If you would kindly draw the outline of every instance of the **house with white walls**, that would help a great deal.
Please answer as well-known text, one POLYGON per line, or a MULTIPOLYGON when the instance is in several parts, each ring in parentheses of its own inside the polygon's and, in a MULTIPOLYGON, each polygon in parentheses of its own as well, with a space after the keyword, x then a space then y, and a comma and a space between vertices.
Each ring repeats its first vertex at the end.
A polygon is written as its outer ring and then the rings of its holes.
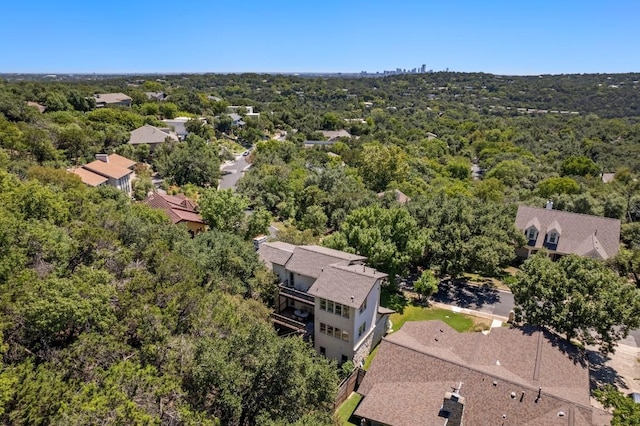
POLYGON ((316 352, 341 363, 351 359, 356 365, 363 362, 372 349, 378 344, 389 328, 389 316, 393 311, 380 306, 380 290, 388 275, 367 266, 365 257, 315 245, 299 246, 281 242, 262 243, 258 250, 259 257, 278 276, 279 282, 272 319, 277 328, 284 333, 300 333, 313 342, 316 352))

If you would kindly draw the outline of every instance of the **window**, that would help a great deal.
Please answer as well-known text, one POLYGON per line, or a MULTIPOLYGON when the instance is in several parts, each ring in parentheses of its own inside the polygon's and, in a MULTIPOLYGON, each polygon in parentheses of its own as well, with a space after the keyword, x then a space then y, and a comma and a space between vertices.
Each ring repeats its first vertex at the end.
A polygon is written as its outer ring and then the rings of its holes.
POLYGON ((349 334, 348 332, 343 330, 342 333, 342 340, 346 342, 350 341, 349 340, 349 334))
POLYGON ((536 228, 532 227, 528 229, 526 234, 528 240, 536 240, 538 232, 537 232, 536 228))
POLYGON ((327 301, 327 311, 333 313, 334 309, 334 303, 331 301, 327 301))
POLYGON ((326 334, 326 324, 324 323, 320 323, 320 333, 325 334, 326 334))
POLYGON ((333 326, 327 325, 327 335, 328 335, 333 337, 334 335, 334 328, 333 326))
POLYGON ((350 317, 350 307, 346 306, 343 306, 342 316, 345 318, 349 319, 350 317))
POLYGON ((360 314, 361 314, 366 310, 367 306, 367 300, 366 297, 359 309, 360 314))
POLYGON ((338 339, 341 339, 341 335, 342 333, 341 329, 337 328, 335 328, 334 331, 334 337, 338 339))
POLYGON ((342 305, 338 303, 336 303, 335 306, 335 315, 341 316, 342 314, 342 305))
POLYGON ((342 356, 341 354, 341 363, 344 363, 348 361, 348 357, 347 356, 343 354, 342 356))
POLYGON ((325 311, 326 311, 326 307, 327 303, 326 299, 320 299, 320 310, 325 311))
POLYGON ((360 338, 364 332, 366 328, 366 322, 359 327, 358 331, 358 335, 360 338))
POLYGON ((558 240, 558 235, 556 232, 552 232, 548 235, 547 239, 548 243, 553 244, 557 244, 558 240))
POLYGON ((324 356, 326 355, 326 348, 321 346, 320 349, 320 354, 324 356))

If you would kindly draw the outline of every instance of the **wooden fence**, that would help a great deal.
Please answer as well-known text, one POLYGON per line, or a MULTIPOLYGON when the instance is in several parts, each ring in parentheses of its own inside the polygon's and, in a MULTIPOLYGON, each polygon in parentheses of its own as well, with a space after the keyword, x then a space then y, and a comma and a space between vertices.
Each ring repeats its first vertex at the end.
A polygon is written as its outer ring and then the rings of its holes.
POLYGON ((352 392, 356 391, 364 378, 366 373, 364 369, 358 367, 353 370, 351 374, 340 383, 338 392, 336 400, 334 404, 334 410, 338 408, 349 396, 352 392))

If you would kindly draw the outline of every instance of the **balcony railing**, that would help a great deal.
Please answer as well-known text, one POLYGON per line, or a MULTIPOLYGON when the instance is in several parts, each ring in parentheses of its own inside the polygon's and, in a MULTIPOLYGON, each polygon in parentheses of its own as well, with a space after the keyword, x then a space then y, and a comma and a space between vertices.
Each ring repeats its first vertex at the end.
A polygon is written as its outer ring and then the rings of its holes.
POLYGON ((288 296, 300 301, 314 306, 315 302, 313 296, 301 291, 294 289, 296 288, 289 287, 284 284, 279 284, 279 290, 280 294, 288 296))
POLYGON ((301 332, 305 332, 306 325, 303 323, 292 319, 283 315, 272 313, 271 316, 273 322, 277 324, 283 325, 294 330, 301 332))

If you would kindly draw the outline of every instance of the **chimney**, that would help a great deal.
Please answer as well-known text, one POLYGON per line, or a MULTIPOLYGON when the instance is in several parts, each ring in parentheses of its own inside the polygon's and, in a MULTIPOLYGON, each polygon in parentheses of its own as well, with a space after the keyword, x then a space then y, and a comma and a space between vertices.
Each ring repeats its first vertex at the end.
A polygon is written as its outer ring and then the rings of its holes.
POLYGON ((106 154, 96 154, 96 159, 106 163, 110 162, 108 160, 108 155, 106 154))
POLYGON ((456 392, 446 392, 442 407, 440 410, 439 416, 447 418, 446 426, 462 426, 462 422, 465 400, 465 398, 461 396, 456 392))
POLYGON ((547 210, 552 210, 553 208, 553 201, 549 200, 547 200, 546 207, 547 210))

